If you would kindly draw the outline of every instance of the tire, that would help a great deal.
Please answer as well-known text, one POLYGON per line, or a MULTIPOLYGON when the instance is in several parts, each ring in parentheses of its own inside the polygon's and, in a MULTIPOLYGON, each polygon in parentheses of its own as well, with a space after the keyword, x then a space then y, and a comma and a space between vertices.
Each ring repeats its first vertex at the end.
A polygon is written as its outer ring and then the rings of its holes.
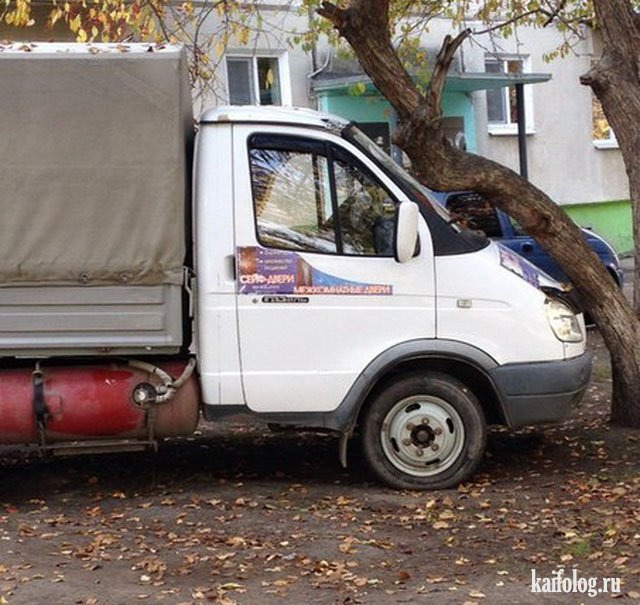
POLYGON ((467 479, 474 471, 483 457, 486 443, 487 429, 484 414, 476 398, 464 384, 449 375, 433 372, 425 372, 420 374, 407 374, 400 376, 377 393, 363 412, 361 420, 362 444, 364 456, 370 468, 379 479, 393 488, 425 490, 450 488, 467 479))

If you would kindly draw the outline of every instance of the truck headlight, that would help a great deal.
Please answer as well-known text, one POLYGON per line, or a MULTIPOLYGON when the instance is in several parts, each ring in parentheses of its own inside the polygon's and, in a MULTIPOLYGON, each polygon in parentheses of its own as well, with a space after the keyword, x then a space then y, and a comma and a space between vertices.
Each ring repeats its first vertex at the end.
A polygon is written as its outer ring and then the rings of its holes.
POLYGON ((562 302, 556 299, 547 299, 545 302, 545 308, 548 322, 556 337, 563 342, 581 342, 583 339, 582 331, 577 316, 571 308, 562 302))

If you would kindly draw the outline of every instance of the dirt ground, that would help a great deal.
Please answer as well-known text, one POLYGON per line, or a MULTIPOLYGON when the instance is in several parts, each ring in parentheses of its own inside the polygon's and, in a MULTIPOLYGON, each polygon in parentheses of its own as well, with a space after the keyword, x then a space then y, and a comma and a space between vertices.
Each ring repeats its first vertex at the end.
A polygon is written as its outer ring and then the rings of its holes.
POLYGON ((611 370, 598 333, 589 336, 596 355, 594 380, 581 407, 561 426, 491 433, 487 454, 473 481, 455 490, 427 493, 395 492, 371 481, 356 448, 351 448, 349 470, 339 468, 336 437, 309 433, 273 432, 262 426, 229 425, 189 439, 165 444, 157 455, 128 454, 45 460, 23 451, 5 450, 0 461, 0 603, 19 604, 268 603, 552 603, 609 602, 610 596, 531 594, 531 568, 541 577, 562 565, 567 575, 622 578, 622 590, 616 601, 640 600, 640 431, 613 428, 606 423, 611 370))

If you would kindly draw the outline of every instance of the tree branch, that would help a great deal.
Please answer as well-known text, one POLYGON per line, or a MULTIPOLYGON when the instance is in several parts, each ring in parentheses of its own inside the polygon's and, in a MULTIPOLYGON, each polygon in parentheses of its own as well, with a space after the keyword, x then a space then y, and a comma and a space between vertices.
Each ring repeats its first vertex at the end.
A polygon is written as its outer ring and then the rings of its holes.
POLYGON ((373 83, 395 108, 401 120, 407 118, 417 111, 425 99, 400 60, 392 43, 389 22, 389 0, 354 0, 347 9, 340 8, 328 0, 324 0, 317 13, 328 19, 354 50, 364 70, 369 76, 373 83))
MULTIPOLYGON (((607 270, 588 245, 579 227, 543 192, 508 168, 484 157, 466 152, 447 143, 441 124, 441 102, 447 74, 458 48, 470 34, 469 29, 444 39, 426 95, 422 95, 403 66, 391 41, 388 22, 388 2, 380 0, 351 0, 347 8, 339 8, 327 0, 319 13, 329 19, 352 47, 364 69, 378 89, 396 109, 400 118, 395 140, 410 158, 413 172, 420 181, 435 190, 471 190, 483 194, 488 201, 513 217, 550 252, 576 287, 586 307, 598 325, 611 352, 614 371, 614 417, 618 420, 632 419, 635 425, 640 425, 640 406, 634 405, 633 414, 625 414, 624 406, 634 402, 640 380, 640 355, 636 353, 640 330, 640 325, 622 292, 613 281, 607 270)), ((598 66, 604 67, 603 60, 616 62, 625 69, 619 82, 632 85, 633 79, 628 77, 629 65, 636 59, 629 54, 640 47, 640 40, 628 40, 639 33, 624 31, 630 22, 630 0, 593 0, 597 9, 600 4, 599 19, 624 3, 627 15, 618 15, 619 21, 608 26, 605 38, 617 35, 616 50, 608 49, 598 66), (622 49, 625 44, 629 47, 625 56, 622 49)), ((640 144, 640 137, 632 126, 624 134, 622 149, 634 149, 634 164, 640 144)), ((634 180, 627 161, 631 185, 637 184, 636 193, 632 188, 632 199, 640 200, 640 172, 634 180)), ((625 99, 625 105, 633 105, 640 97, 633 87, 633 100, 625 99)), ((596 66, 585 78, 603 76, 596 66)), ((637 108, 627 120, 632 123, 640 112, 637 108)), ((429 199, 417 196, 420 202, 430 204, 429 199)), ((554 18, 563 19, 559 12, 554 18)))
POLYGON ((447 76, 456 52, 462 43, 472 34, 470 29, 462 30, 454 39, 448 34, 444 39, 440 50, 437 56, 432 76, 428 87, 429 119, 434 120, 441 118, 442 97, 447 76))
POLYGON ((157 22, 161 30, 163 35, 166 42, 171 42, 171 36, 166 26, 165 20, 156 6, 154 1, 150 0, 147 4, 150 8, 154 14, 157 22))
POLYGON ((347 11, 338 7, 330 1, 322 0, 321 7, 317 9, 317 13, 331 22, 340 33, 345 26, 347 11))
POLYGON ((542 12, 542 13, 547 14, 547 12, 542 9, 534 9, 532 10, 518 14, 511 18, 479 31, 473 31, 472 33, 475 35, 481 35, 493 32, 504 27, 522 20, 529 16, 542 12))
POLYGON ((550 12, 548 17, 542 26, 544 28, 553 22, 554 18, 558 16, 559 14, 564 8, 566 4, 566 0, 561 0, 555 8, 550 12))

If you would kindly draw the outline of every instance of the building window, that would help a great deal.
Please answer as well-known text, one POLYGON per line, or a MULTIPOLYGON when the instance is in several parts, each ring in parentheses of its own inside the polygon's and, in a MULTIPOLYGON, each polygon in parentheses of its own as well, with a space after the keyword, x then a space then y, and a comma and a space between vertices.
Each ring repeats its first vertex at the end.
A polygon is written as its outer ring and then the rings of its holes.
MULTIPOLYGON (((501 88, 486 91, 488 127, 490 134, 517 134, 517 111, 515 86, 506 86, 501 88)), ((507 74, 522 74, 530 71, 530 60, 525 57, 497 57, 491 56, 485 58, 485 72, 502 75, 507 74)), ((531 87, 527 85, 524 89, 526 128, 527 133, 533 133, 533 108, 531 92, 531 87)))
POLYGON ((595 95, 592 95, 592 121, 593 143, 595 147, 600 149, 615 148, 619 147, 615 134, 610 126, 599 101, 595 95))
POLYGON ((278 56, 228 56, 226 60, 229 103, 233 105, 245 105, 249 104, 268 105, 285 105, 290 104, 290 93, 286 84, 288 73, 287 56, 285 54, 278 56))

